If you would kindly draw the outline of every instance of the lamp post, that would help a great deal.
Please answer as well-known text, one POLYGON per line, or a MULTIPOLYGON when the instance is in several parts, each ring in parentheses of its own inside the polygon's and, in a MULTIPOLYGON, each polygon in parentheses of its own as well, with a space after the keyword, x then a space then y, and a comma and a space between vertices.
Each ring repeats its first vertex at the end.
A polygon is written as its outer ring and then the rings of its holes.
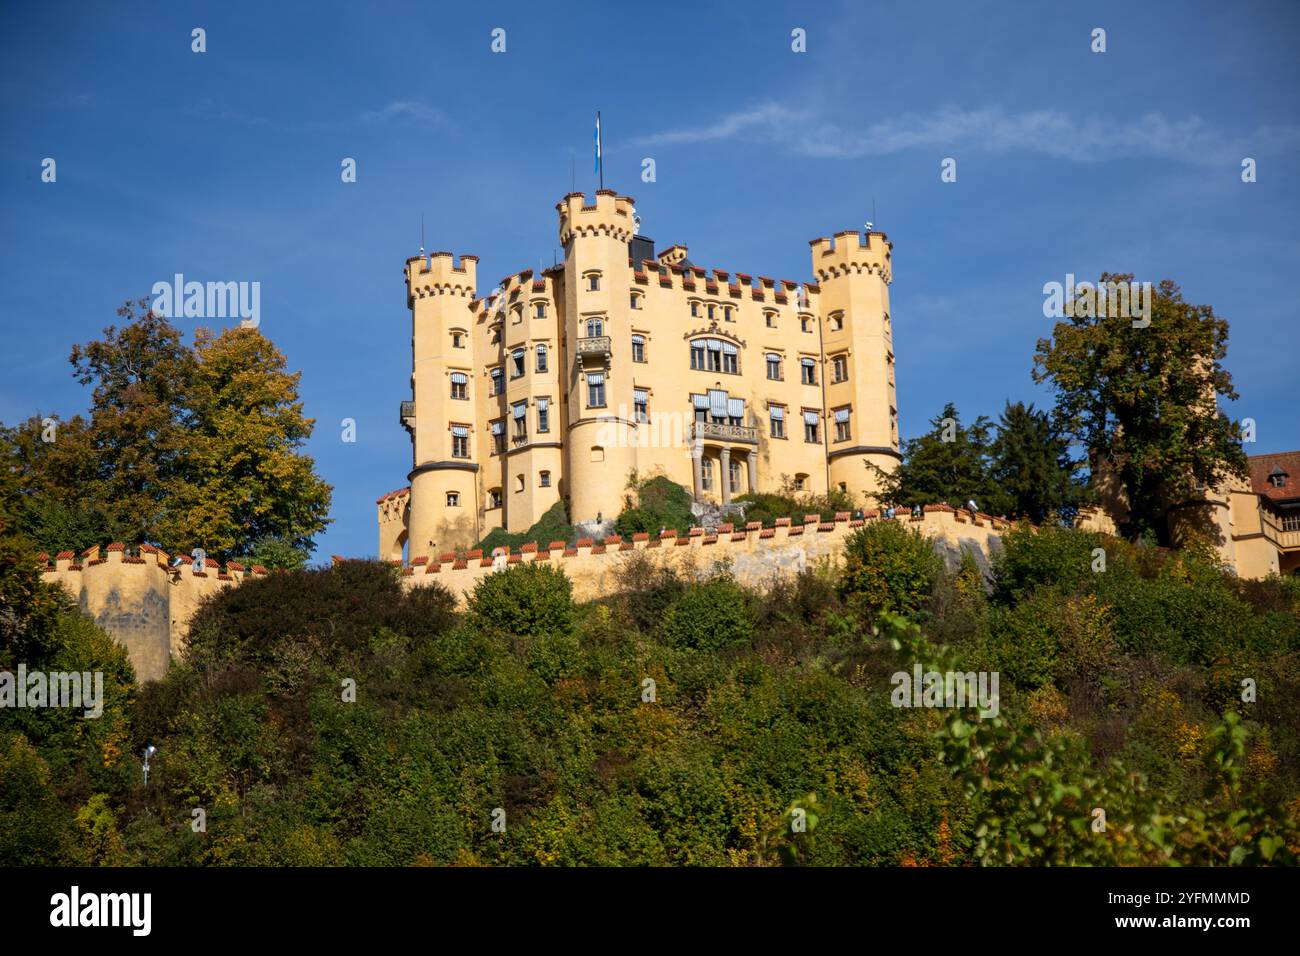
POLYGON ((143 762, 143 768, 144 784, 147 786, 150 767, 150 758, 156 753, 157 749, 154 745, 147 745, 143 752, 144 759, 143 762))

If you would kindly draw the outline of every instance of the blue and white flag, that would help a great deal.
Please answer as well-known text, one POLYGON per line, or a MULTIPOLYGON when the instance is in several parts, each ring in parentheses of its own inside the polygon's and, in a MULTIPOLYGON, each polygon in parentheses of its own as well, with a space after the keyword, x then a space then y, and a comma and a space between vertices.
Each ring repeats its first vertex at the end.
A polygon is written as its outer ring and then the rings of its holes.
POLYGON ((595 160, 593 172, 599 172, 601 165, 601 144, 600 115, 598 111, 594 135, 595 141, 595 160))

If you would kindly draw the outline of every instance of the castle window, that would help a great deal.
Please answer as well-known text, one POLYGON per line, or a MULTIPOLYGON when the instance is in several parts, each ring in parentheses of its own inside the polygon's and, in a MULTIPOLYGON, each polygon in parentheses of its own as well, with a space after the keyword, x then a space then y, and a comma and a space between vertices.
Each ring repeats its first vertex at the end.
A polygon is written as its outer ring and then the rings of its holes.
POLYGON ((777 325, 777 313, 773 311, 766 311, 764 314, 766 327, 771 328, 775 328, 777 325))
POLYGON ((707 306, 707 317, 710 321, 714 320, 715 316, 715 306, 711 304, 707 306))
POLYGON ((648 394, 646 390, 642 389, 634 389, 634 417, 637 422, 648 422, 648 394))
POLYGON ((778 381, 782 381, 782 359, 780 355, 776 353, 767 353, 766 360, 767 376, 768 380, 778 381))
POLYGON ((464 347, 463 342, 463 333, 459 332, 451 332, 452 345, 453 347, 459 349, 464 347))
POLYGON ((745 416, 744 403, 743 399, 735 398, 728 398, 727 423, 734 426, 738 426, 743 425, 745 416))
POLYGON ((728 416, 728 394, 725 390, 715 389, 710 389, 708 393, 710 418, 713 423, 726 425, 728 416))
POLYGON ((738 347, 732 343, 724 342, 722 350, 722 360, 723 366, 722 371, 732 374, 739 374, 738 367, 738 347))
POLYGON ((517 348, 512 351, 511 356, 512 363, 511 370, 511 378, 516 379, 525 375, 525 350, 522 348, 517 348))
POLYGON ((834 357, 832 361, 833 375, 833 381, 837 383, 846 381, 848 377, 847 372, 847 356, 840 355, 834 357))
POLYGON ((515 489, 516 493, 522 493, 525 489, 525 476, 522 474, 516 474, 515 489))
POLYGON ((816 411, 804 410, 805 438, 805 443, 819 443, 819 413, 816 411))
POLYGON ((538 302, 535 306, 535 318, 541 319, 546 317, 546 304, 543 302, 538 302))
POLYGON ((546 344, 542 343, 537 345, 535 349, 536 361, 536 371, 539 373, 545 373, 548 369, 548 353, 546 344))
POLYGON ((734 458, 729 460, 729 472, 728 479, 731 493, 737 493, 740 491, 741 471, 739 460, 734 458))
POLYGON ((447 492, 446 497, 446 506, 450 508, 453 507, 459 507, 460 501, 459 492, 447 492))
POLYGON ((512 416, 514 423, 514 440, 518 442, 527 438, 527 425, 526 420, 527 402, 523 401, 515 403, 511 406, 512 410, 512 416))
POLYGON ((693 340, 691 344, 691 369, 719 372, 723 370, 723 341, 713 338, 693 340))
POLYGON ((836 435, 835 441, 846 441, 851 438, 850 421, 850 408, 841 408, 834 411, 836 435))
POLYGON ((806 488, 809 476, 805 473, 797 473, 794 478, 794 489, 798 491, 804 491, 806 488))
POLYGON ((690 313, 692 317, 698 317, 699 313, 699 303, 692 301, 690 304, 690 313))
POLYGON ((800 363, 801 367, 801 382, 805 385, 817 385, 816 370, 816 364, 814 359, 805 357, 801 359, 800 363))
POLYGON ((468 376, 464 373, 460 372, 453 372, 450 377, 451 385, 451 398, 454 399, 464 400, 468 398, 467 389, 468 376))
POLYGON ((549 431, 549 397, 540 397, 536 399, 537 419, 537 427, 538 431, 544 433, 549 431))
POLYGON ((605 377, 603 373, 588 373, 586 377, 588 392, 588 407, 594 408, 605 407, 605 377))
POLYGON ((489 489, 487 506, 488 510, 501 509, 503 500, 501 489, 489 489))
POLYGON ((830 317, 830 327, 832 331, 841 331, 843 328, 843 312, 835 312, 830 317))
POLYGON ((453 425, 451 430, 452 432, 452 457, 457 458, 469 458, 468 442, 469 430, 468 426, 462 425, 453 425))
POLYGON ((504 420, 497 420, 490 423, 492 439, 493 454, 499 455, 505 452, 505 424, 504 420))
POLYGON ((587 276, 589 291, 599 291, 600 287, 600 273, 592 273, 587 276))
POLYGON ((539 487, 547 488, 551 486, 551 474, 549 470, 543 470, 539 472, 539 487))
POLYGON ((590 452, 590 461, 594 463, 603 463, 605 459, 604 448, 601 446, 592 446, 590 452))
POLYGON ((785 410, 784 406, 774 405, 769 407, 770 427, 770 437, 777 439, 783 439, 786 437, 785 432, 785 410))
POLYGON ((806 333, 810 333, 812 331, 810 318, 805 316, 800 317, 801 330, 806 333))
POLYGON ((1280 466, 1276 466, 1268 476, 1269 483, 1275 488, 1282 488, 1286 487, 1289 475, 1280 466))
POLYGON ((734 314, 731 306, 724 306, 723 310, 724 316, 724 321, 729 322, 734 322, 734 314))
POLYGON ((700 458, 701 489, 710 493, 713 489, 713 469, 712 460, 708 458, 700 458))
POLYGON ((603 320, 599 318, 594 318, 586 320, 586 337, 590 338, 599 337, 604 335, 603 320))
POLYGON ((645 355, 645 337, 639 334, 632 336, 631 342, 632 348, 632 361, 643 364, 646 360, 645 355))
POLYGON ((634 310, 640 309, 640 302, 641 296, 633 292, 630 296, 630 308, 634 310))
POLYGON ((522 305, 512 309, 512 324, 520 324, 523 320, 523 310, 522 305))
POLYGON ((694 414, 694 420, 699 423, 707 423, 710 404, 708 395, 692 393, 691 397, 694 414))
POLYGON ((503 370, 498 367, 490 370, 490 396, 500 395, 504 389, 503 370))

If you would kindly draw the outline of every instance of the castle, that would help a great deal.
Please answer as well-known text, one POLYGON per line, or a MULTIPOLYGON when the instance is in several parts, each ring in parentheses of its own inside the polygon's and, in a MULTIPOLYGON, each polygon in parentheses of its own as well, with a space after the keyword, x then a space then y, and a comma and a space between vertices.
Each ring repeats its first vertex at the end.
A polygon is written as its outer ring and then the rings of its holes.
POLYGON ((413 324, 411 399, 401 403, 400 417, 412 440, 410 485, 378 499, 379 557, 393 561, 470 548, 494 528, 523 532, 562 499, 572 523, 604 524, 619 514, 630 474, 661 474, 693 491, 696 500, 727 504, 735 494, 791 487, 813 493, 839 488, 868 501, 876 487, 872 465, 888 472, 900 459, 888 288, 892 277, 891 244, 883 233, 849 231, 811 241, 813 281, 801 283, 698 267, 680 244, 656 252, 653 241, 640 234, 632 198, 602 189, 590 203, 582 193, 570 193, 556 206, 564 263, 534 274, 530 269, 507 277, 485 297, 477 289, 477 256, 437 252, 408 259, 404 273, 413 324))

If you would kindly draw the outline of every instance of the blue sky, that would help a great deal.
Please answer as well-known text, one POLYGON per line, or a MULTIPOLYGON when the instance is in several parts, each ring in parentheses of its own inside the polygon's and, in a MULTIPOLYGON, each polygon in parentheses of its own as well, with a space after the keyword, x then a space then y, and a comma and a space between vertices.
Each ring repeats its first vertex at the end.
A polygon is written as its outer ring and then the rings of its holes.
POLYGON ((661 246, 684 242, 697 265, 798 280, 811 277, 807 240, 874 220, 895 242, 892 299, 902 437, 915 436, 949 399, 966 418, 998 412, 1007 398, 1051 403, 1030 378, 1034 342, 1052 326, 1042 313, 1043 283, 1110 270, 1179 281, 1188 300, 1208 303, 1232 322, 1228 364, 1241 397, 1228 412, 1258 422, 1256 453, 1300 448, 1295 273, 1300 260, 1300 61, 1295 54, 1300 5, 1286 3, 995 3, 483 4, 452 13, 447 3, 6 4, 0 11, 0 261, 6 347, 0 353, 0 420, 85 410, 89 393, 70 378, 69 347, 96 338, 119 304, 179 272, 199 281, 260 281, 262 329, 286 354, 317 427, 308 449, 334 490, 333 519, 316 555, 375 553, 375 497, 405 483, 411 452, 396 407, 408 395, 409 329, 401 270, 426 220, 427 247, 480 255, 480 292, 508 273, 550 262, 557 242, 554 204, 571 186, 591 193, 593 112, 604 113, 606 185, 636 197, 644 229, 661 246), (939 181, 942 158, 957 158, 957 183, 939 181), (1258 182, 1241 183, 1241 158, 1257 159, 1258 182), (357 159, 358 182, 340 181, 342 158, 357 159), (207 30, 207 53, 190 52, 193 27, 207 30), (57 183, 40 182, 43 158, 57 159, 57 183), (357 420, 357 443, 341 442, 341 419, 357 420), (1107 30, 1105 54, 1090 52, 1092 28, 1107 30), (807 53, 791 52, 793 28, 807 30, 807 53), (506 29, 506 53, 491 53, 491 30, 506 29), (656 159, 657 182, 640 181, 644 156, 656 159))

